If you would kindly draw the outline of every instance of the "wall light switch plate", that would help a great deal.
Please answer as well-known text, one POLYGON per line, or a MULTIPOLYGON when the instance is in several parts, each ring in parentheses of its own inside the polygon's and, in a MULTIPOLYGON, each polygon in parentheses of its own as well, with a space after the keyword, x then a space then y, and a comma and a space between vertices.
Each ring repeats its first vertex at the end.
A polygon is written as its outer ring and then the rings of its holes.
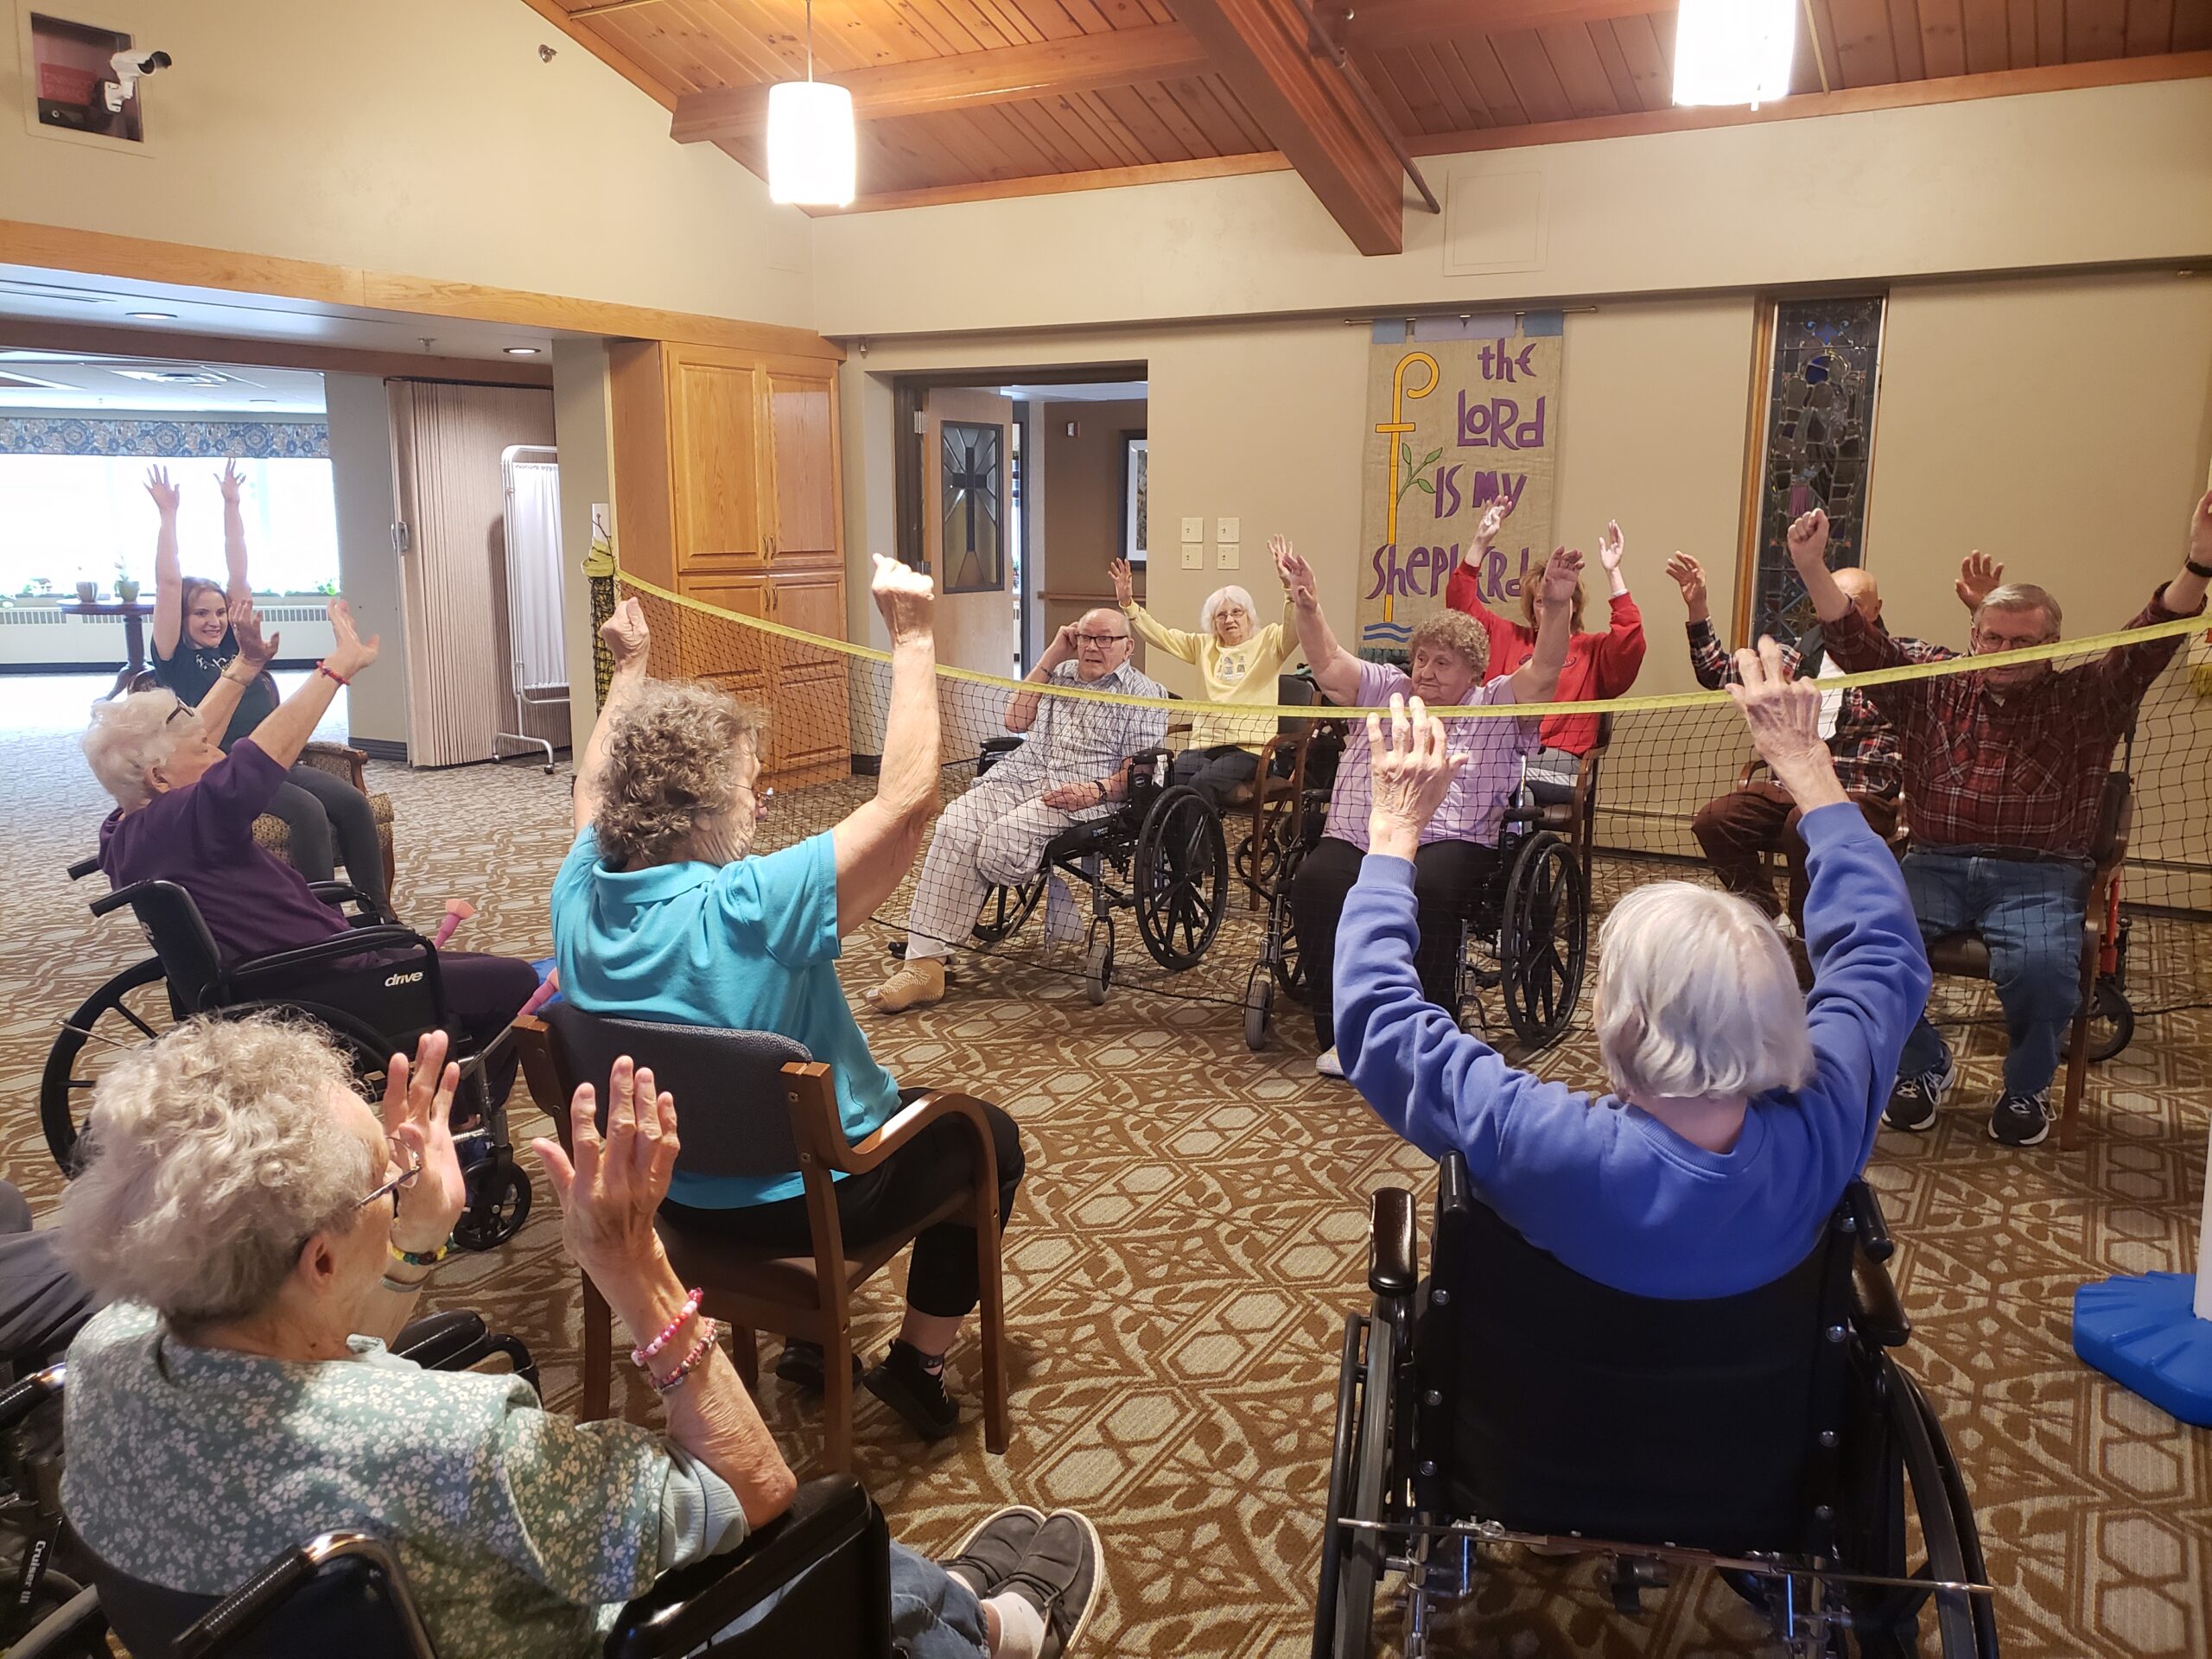
POLYGON ((1204 563, 1204 545, 1202 542, 1188 542, 1182 544, 1182 568, 1190 570, 1202 569, 1204 563))
POLYGON ((1182 518, 1180 540, 1185 543, 1203 542, 1205 538, 1204 520, 1202 516, 1191 516, 1182 518))
POLYGON ((1219 543, 1234 543, 1241 542, 1241 519, 1234 517, 1224 517, 1217 520, 1216 540, 1219 543))
POLYGON ((1218 544, 1217 550, 1217 569, 1232 570, 1239 568, 1239 546, 1232 542, 1224 542, 1218 544))

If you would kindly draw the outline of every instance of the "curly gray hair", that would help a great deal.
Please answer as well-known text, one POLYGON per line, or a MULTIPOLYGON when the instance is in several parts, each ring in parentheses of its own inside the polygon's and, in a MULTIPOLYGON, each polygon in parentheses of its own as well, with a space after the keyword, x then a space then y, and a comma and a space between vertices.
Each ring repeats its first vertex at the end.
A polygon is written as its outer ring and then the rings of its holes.
POLYGON ((704 683, 652 680, 632 693, 612 725, 599 807, 592 823, 602 861, 611 869, 634 870, 689 856, 736 806, 737 765, 741 751, 762 755, 767 719, 765 713, 704 683))
POLYGON ((168 762, 181 741, 198 728, 200 715, 171 691, 164 689, 134 692, 124 697, 93 705, 91 725, 80 741, 86 759, 102 787, 127 811, 143 804, 152 795, 147 774, 168 762))
POLYGON ((1476 680, 1480 681, 1490 662, 1490 643, 1487 632, 1472 618, 1459 611, 1446 609, 1433 612, 1415 625, 1408 643, 1408 658, 1422 647, 1449 649, 1466 661, 1476 680))
POLYGON ((310 1236, 346 1226, 377 1173, 363 1141, 331 1110, 331 1093, 353 1088, 351 1069, 327 1038, 296 1023, 262 1017, 192 1020, 126 1057, 100 1080, 92 1098, 85 1162, 60 1206, 60 1249, 78 1278, 102 1299, 145 1303, 181 1329, 244 1317, 264 1308, 277 1293, 310 1236))

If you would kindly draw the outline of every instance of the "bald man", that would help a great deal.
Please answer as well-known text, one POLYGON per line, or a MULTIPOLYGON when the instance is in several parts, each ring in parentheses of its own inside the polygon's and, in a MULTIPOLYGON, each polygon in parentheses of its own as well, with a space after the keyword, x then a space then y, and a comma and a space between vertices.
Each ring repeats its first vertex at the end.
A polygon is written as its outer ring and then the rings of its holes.
MULTIPOLYGON (((1799 810, 1786 787, 1769 779, 1758 779, 1704 805, 1691 826, 1702 850, 1727 889, 1750 899, 1771 918, 1783 914, 1763 855, 1778 850, 1786 855, 1789 872, 1789 921, 1801 928, 1807 885, 1804 842, 1797 832, 1799 810)), ((1861 690, 1847 688, 1823 695, 1821 725, 1840 782, 1877 834, 1886 839, 1894 831, 1901 774, 1897 733, 1861 690)), ((1735 666, 1711 626, 1705 576, 1694 557, 1677 552, 1665 568, 1679 586, 1688 611, 1688 639, 1693 669, 1700 684, 1716 690, 1735 680, 1735 666)), ((1815 628, 1781 652, 1789 673, 1830 679, 1844 673, 1827 656, 1815 628)), ((1873 576, 1856 568, 1834 571, 1834 579, 1867 622, 1880 629, 1882 599, 1873 576)), ((1911 661, 1936 660, 1944 652, 1919 640, 1899 638, 1895 642, 1911 661)))

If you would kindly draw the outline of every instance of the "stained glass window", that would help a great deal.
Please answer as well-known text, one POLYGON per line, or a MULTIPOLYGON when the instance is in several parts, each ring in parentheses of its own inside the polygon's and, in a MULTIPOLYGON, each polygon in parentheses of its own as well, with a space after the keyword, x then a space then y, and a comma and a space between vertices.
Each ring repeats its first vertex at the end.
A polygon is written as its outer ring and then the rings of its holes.
POLYGON ((944 588, 946 593, 998 591, 1005 586, 1004 539, 1001 524, 1001 428, 997 425, 949 422, 942 423, 941 486, 944 588))
POLYGON ((1861 564, 1885 301, 1883 296, 1777 302, 1758 503, 1757 554, 1746 640, 1764 633, 1793 643, 1815 624, 1814 611, 1786 552, 1787 527, 1797 516, 1817 506, 1825 509, 1830 523, 1829 564, 1837 569, 1861 564))

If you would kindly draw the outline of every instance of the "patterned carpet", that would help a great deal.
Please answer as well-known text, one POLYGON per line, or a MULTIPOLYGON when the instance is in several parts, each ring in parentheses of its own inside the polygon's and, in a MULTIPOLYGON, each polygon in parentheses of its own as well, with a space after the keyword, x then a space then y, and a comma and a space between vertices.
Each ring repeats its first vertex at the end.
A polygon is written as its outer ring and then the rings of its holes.
MULTIPOLYGON (((1241 980, 1255 936, 1242 917, 1190 988, 1133 971, 1102 1008, 1086 1003, 1079 979, 1017 959, 965 959, 958 994, 927 1014, 867 1026, 879 1053, 901 1081, 964 1083, 1004 1104, 1023 1123, 1031 1172, 1006 1248, 1014 1372, 1013 1449, 990 1457, 972 1418, 954 1440, 925 1449, 865 1395, 855 1411, 861 1471, 905 1541, 947 1547, 984 1507, 1010 1500, 1086 1508, 1103 1534, 1109 1586, 1085 1649, 1124 1656, 1291 1656, 1306 1645, 1342 1316, 1362 1289, 1365 1195, 1386 1182, 1427 1185, 1423 1160, 1384 1134, 1347 1090, 1313 1076, 1311 1031, 1281 1019, 1269 1052, 1249 1054, 1230 1008, 1164 993, 1241 980)), ((2212 1019, 2199 1012, 2147 1020, 2126 1053, 2092 1074, 2088 1148, 2007 1153, 1986 1140, 1979 1110, 1995 1082, 1996 1033, 1967 1025, 1964 1083, 1932 1135, 1884 1137, 1872 1171, 1901 1243, 1896 1276, 1919 1332, 1908 1355, 1949 1427, 1980 1510, 2007 1651, 2024 1655, 2201 1655, 2212 1649, 2212 1436, 2186 1429, 2078 1365, 2068 1347, 2068 1298, 2086 1276, 2189 1264, 2202 1167, 2212 1019)), ((0 1162, 43 1211, 60 1185, 35 1122, 37 1076, 59 1015, 141 951, 126 920, 92 921, 60 869, 88 848, 105 805, 68 737, 13 700, 0 721, 0 836, 7 950, 0 957, 0 1162)), ((567 773, 549 779, 525 763, 430 773, 372 768, 397 805, 401 906, 426 924, 451 894, 480 907, 457 944, 540 957, 550 949, 542 899, 567 839, 567 773)), ((1762 1652, 1760 1630, 1709 1580, 1680 1588, 1637 1622, 1613 1616, 1588 1564, 1530 1563, 1506 1567, 1444 1626, 1451 1653, 1646 1655, 1762 1652)), ((576 1292, 542 1182, 540 1209, 521 1236, 496 1255, 461 1258, 440 1274, 433 1301, 478 1306, 531 1343, 556 1407, 577 1397, 576 1292)), ((820 1441, 808 1408, 768 1376, 762 1405, 788 1456, 803 1468, 820 1441)), ((880 1281, 868 1295, 862 1334, 878 1345, 897 1319, 896 1288, 880 1281)), ((850 940, 846 985, 855 996, 883 966, 880 938, 850 940)), ((1544 1071, 1586 1081, 1597 1074, 1586 1034, 1543 1058, 1544 1071)), ((1976 990, 1942 992, 1953 1018, 1986 1014, 1976 990)), ((2196 944, 2177 929, 2149 946, 2188 958, 2196 944)), ((971 1339, 951 1356, 960 1378, 975 1375, 971 1339)), ((629 1384, 625 1409, 647 1417, 646 1392, 629 1384)), ((517 1139, 543 1126, 518 1102, 517 1139)), ((1651 867, 1607 868, 1606 887, 1651 867)))

